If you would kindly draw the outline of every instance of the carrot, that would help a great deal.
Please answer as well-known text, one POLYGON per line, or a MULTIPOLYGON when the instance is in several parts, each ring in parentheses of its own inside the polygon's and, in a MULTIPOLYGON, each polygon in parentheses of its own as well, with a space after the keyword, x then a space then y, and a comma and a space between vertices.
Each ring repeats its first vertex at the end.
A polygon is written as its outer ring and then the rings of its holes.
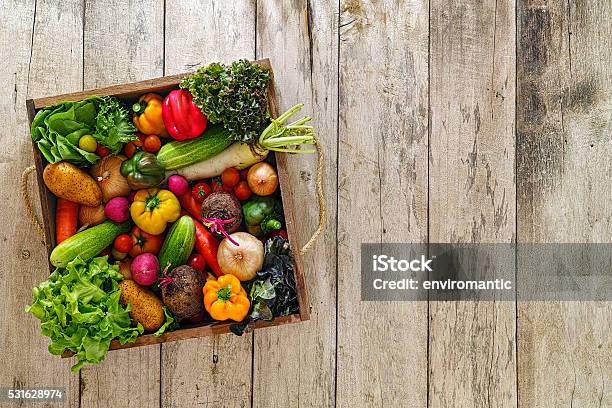
POLYGON ((58 197, 56 211, 56 244, 60 243, 66 239, 76 234, 77 229, 78 211, 78 205, 77 203, 60 198, 58 197))

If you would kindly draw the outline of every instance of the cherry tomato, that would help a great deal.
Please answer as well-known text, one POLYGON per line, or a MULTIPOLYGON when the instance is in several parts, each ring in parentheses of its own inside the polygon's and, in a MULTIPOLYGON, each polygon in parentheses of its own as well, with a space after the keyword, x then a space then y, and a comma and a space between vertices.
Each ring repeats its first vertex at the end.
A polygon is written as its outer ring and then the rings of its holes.
POLYGON ((223 185, 229 187, 233 187, 239 183, 240 179, 240 174, 238 170, 234 168, 227 168, 222 172, 221 177, 223 185))
POLYGON ((276 237, 274 236, 279 236, 285 239, 288 239, 288 236, 286 230, 280 229, 282 230, 277 230, 271 231, 268 235, 269 238, 276 237))
POLYGON ((245 168, 247 169, 240 170, 239 175, 240 173, 240 179, 242 180, 246 180, 249 168, 245 168))
POLYGON ((127 257, 127 253, 120 252, 113 248, 111 252, 114 259, 119 261, 124 259, 127 257))
POLYGON ((97 141, 90 135, 85 135, 80 138, 78 142, 79 146, 81 149, 91 153, 95 152, 97 148, 97 141))
POLYGON ((142 142, 139 140, 135 140, 127 143, 124 147, 124 152, 127 157, 130 158, 134 155, 137 150, 139 150, 142 146, 142 142))
POLYGON ((97 154, 102 157, 109 155, 110 151, 108 148, 100 144, 97 144, 96 151, 97 154))
POLYGON ((233 187, 225 185, 223 185, 223 191, 230 193, 233 193, 233 187))
POLYGON ((123 253, 129 253, 133 246, 132 239, 129 234, 121 234, 115 238, 113 246, 115 250, 116 250, 123 253))
POLYGON ((144 139, 143 146, 144 150, 151 153, 155 153, 159 150, 161 146, 161 142, 159 137, 156 135, 149 135, 144 139))
POLYGON ((198 271, 202 273, 204 272, 206 265, 204 256, 198 253, 192 253, 188 259, 188 260, 187 264, 198 271))
POLYGON ((205 182, 199 182, 192 188, 192 192, 191 192, 193 197, 196 201, 197 202, 201 204, 204 200, 212 191, 210 186, 205 182))
POLYGON ((221 179, 218 177, 216 177, 211 180, 211 188, 213 192, 215 192, 223 190, 223 187, 221 179))
POLYGON ((235 195, 240 201, 244 201, 249 199, 251 197, 252 193, 252 192, 246 181, 242 180, 235 186, 233 190, 235 195))

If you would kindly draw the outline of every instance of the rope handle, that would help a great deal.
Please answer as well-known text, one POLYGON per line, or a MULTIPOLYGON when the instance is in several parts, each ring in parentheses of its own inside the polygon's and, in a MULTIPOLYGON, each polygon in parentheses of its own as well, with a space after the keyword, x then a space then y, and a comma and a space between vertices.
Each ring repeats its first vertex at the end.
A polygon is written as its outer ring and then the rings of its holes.
POLYGON ((323 190, 324 162, 324 152, 320 142, 315 136, 314 138, 318 157, 317 164, 317 172, 315 182, 317 196, 319 209, 319 223, 317 228, 308 241, 304 244, 300 250, 300 254, 303 255, 307 253, 311 248, 324 230, 326 221, 326 203, 323 190))
POLYGON ((42 224, 39 220, 34 211, 31 201, 29 193, 28 185, 28 181, 30 174, 36 171, 36 166, 31 166, 26 168, 23 172, 21 176, 21 182, 20 187, 23 200, 25 205, 26 215, 29 220, 31 224, 36 230, 40 237, 45 241, 45 235, 44 230, 42 224))

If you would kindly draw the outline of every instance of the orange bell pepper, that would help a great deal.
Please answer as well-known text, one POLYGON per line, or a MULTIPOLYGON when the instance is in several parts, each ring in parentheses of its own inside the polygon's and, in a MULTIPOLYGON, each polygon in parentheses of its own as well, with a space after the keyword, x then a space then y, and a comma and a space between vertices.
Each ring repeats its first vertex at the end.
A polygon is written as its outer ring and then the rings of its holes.
POLYGON ((204 305, 206 310, 213 319, 221 321, 229 319, 239 322, 243 320, 247 315, 250 307, 250 303, 246 293, 239 280, 231 274, 227 274, 219 277, 217 280, 209 279, 206 283, 203 289, 204 297, 204 305))
POLYGON ((153 93, 148 93, 141 96, 137 102, 131 107, 134 113, 133 118, 133 122, 139 131, 147 135, 152 134, 164 137, 170 136, 165 127, 162 116, 162 105, 163 99, 160 95, 153 93))

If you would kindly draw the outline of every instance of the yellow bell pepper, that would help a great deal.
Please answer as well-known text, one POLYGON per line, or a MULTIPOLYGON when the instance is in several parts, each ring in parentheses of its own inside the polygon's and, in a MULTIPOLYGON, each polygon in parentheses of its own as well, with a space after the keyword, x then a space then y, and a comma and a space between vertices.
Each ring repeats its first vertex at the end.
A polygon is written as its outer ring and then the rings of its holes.
POLYGON ((130 207, 131 216, 136 225, 142 230, 150 234, 157 235, 161 234, 166 228, 167 223, 176 221, 180 215, 180 204, 176 196, 171 192, 167 190, 154 188, 142 189, 137 192, 130 207))
POLYGON ((204 305, 206 310, 213 319, 220 321, 230 319, 239 322, 245 318, 249 311, 250 305, 247 295, 239 280, 233 275, 227 274, 219 277, 217 280, 209 279, 206 283, 203 289, 204 297, 204 305))
POLYGON ((162 105, 163 99, 160 95, 153 93, 148 93, 141 96, 138 101, 133 105, 132 109, 134 113, 133 118, 133 123, 139 131, 147 135, 152 134, 164 137, 168 137, 169 135, 165 127, 162 116, 162 105))

